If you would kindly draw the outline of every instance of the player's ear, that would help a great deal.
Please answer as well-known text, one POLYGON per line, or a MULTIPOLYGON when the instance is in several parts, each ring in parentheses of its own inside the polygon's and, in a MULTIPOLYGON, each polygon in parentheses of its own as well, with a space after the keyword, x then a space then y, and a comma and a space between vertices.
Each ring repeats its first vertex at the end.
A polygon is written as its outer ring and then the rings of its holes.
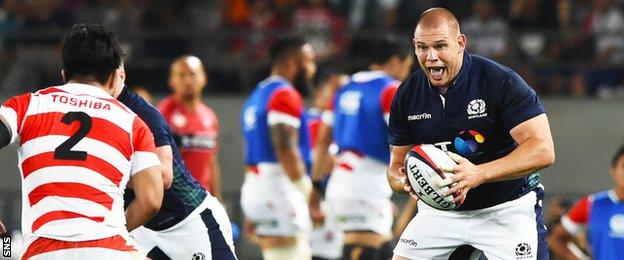
POLYGON ((467 38, 464 34, 460 34, 458 37, 458 42, 460 49, 460 51, 464 51, 466 47, 467 42, 467 38))

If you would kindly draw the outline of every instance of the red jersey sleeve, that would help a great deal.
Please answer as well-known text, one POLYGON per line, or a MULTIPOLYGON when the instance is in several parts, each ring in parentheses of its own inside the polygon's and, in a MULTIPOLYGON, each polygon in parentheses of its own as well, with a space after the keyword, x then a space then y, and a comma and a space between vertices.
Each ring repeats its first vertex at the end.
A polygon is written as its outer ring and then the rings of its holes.
POLYGON ((132 166, 131 175, 133 175, 147 168, 160 165, 160 162, 157 155, 153 136, 151 132, 145 123, 136 115, 133 124, 132 144, 133 144, 132 166))
POLYGON ((298 128, 301 124, 300 118, 303 111, 303 100, 297 91, 294 88, 289 87, 276 90, 271 96, 267 105, 268 117, 268 124, 273 125, 281 123, 293 126, 293 127, 298 128))
POLYGON ((573 234, 577 234, 583 230, 584 226, 588 223, 589 219, 590 212, 592 200, 590 196, 586 196, 578 201, 568 212, 567 214, 562 217, 561 222, 564 227, 569 233, 573 234))
POLYGON ((14 143, 18 136, 20 132, 22 125, 21 125, 24 120, 30 101, 32 93, 27 93, 27 94, 16 96, 6 101, 0 108, 0 114, 6 121, 11 132, 11 143, 14 143))
POLYGON ((330 100, 330 103, 328 109, 324 110, 321 115, 321 119, 324 124, 328 126, 333 126, 334 117, 335 101, 336 96, 337 95, 333 94, 330 100))
POLYGON ((380 103, 384 116, 386 123, 388 123, 390 110, 392 102, 393 99, 398 89, 400 82, 397 81, 393 81, 385 87, 381 94, 381 98, 380 103))

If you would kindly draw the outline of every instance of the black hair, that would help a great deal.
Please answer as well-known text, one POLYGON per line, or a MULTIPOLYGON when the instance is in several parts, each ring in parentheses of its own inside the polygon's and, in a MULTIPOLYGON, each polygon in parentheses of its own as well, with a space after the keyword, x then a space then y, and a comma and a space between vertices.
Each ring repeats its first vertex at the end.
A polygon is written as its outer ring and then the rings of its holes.
POLYGON ((619 160, 623 155, 624 157, 624 145, 622 145, 616 152, 613 156, 611 162, 611 167, 614 168, 615 168, 619 160))
POLYGON ((79 77, 93 77, 98 83, 105 84, 108 80, 109 76, 121 65, 122 59, 122 52, 116 37, 111 31, 100 25, 79 23, 72 26, 70 30, 65 36, 62 49, 62 56, 64 73, 66 81, 79 77))
POLYGON ((389 61, 393 57, 398 56, 401 60, 405 60, 411 53, 409 46, 410 45, 404 44, 395 38, 390 36, 380 38, 376 39, 373 44, 374 51, 370 55, 370 64, 383 64, 389 61))
POLYGON ((394 57, 398 57, 402 60, 405 60, 412 53, 408 44, 404 44, 396 38, 391 36, 377 37, 369 35, 361 35, 355 37, 352 41, 348 49, 351 62, 351 67, 350 72, 352 73, 363 70, 368 70, 369 66, 373 64, 384 64, 394 57))
POLYGON ((269 51, 270 64, 273 66, 287 58, 297 54, 301 49, 302 46, 306 44, 306 42, 298 38, 280 38, 272 45, 269 51))

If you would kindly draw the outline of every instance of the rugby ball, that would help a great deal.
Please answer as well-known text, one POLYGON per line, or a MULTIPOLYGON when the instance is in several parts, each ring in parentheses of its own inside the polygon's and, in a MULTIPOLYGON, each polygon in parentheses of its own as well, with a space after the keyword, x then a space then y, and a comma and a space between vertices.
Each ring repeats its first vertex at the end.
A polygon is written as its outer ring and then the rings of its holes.
POLYGON ((448 186, 439 187, 438 184, 441 180, 452 177, 453 173, 444 172, 440 169, 450 169, 457 164, 447 153, 430 144, 424 144, 413 147, 408 153, 405 160, 405 168, 409 183, 419 198, 428 205, 434 208, 442 210, 453 210, 460 206, 463 201, 463 199, 458 203, 451 202, 455 197, 460 195, 460 191, 448 196, 442 196, 448 190, 448 186))

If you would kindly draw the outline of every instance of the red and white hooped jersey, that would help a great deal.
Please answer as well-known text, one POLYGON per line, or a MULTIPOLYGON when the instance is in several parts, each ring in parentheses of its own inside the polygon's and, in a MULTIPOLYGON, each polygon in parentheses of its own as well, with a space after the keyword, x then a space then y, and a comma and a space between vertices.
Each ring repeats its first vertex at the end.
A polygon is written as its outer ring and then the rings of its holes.
POLYGON ((152 134, 144 122, 129 109, 100 88, 83 84, 70 83, 62 86, 53 87, 11 98, 0 107, 0 111, 12 133, 11 143, 18 145, 18 165, 22 178, 22 232, 26 238, 43 237, 67 241, 83 241, 99 239, 127 233, 123 204, 123 193, 130 176, 147 168, 159 165, 152 134))

